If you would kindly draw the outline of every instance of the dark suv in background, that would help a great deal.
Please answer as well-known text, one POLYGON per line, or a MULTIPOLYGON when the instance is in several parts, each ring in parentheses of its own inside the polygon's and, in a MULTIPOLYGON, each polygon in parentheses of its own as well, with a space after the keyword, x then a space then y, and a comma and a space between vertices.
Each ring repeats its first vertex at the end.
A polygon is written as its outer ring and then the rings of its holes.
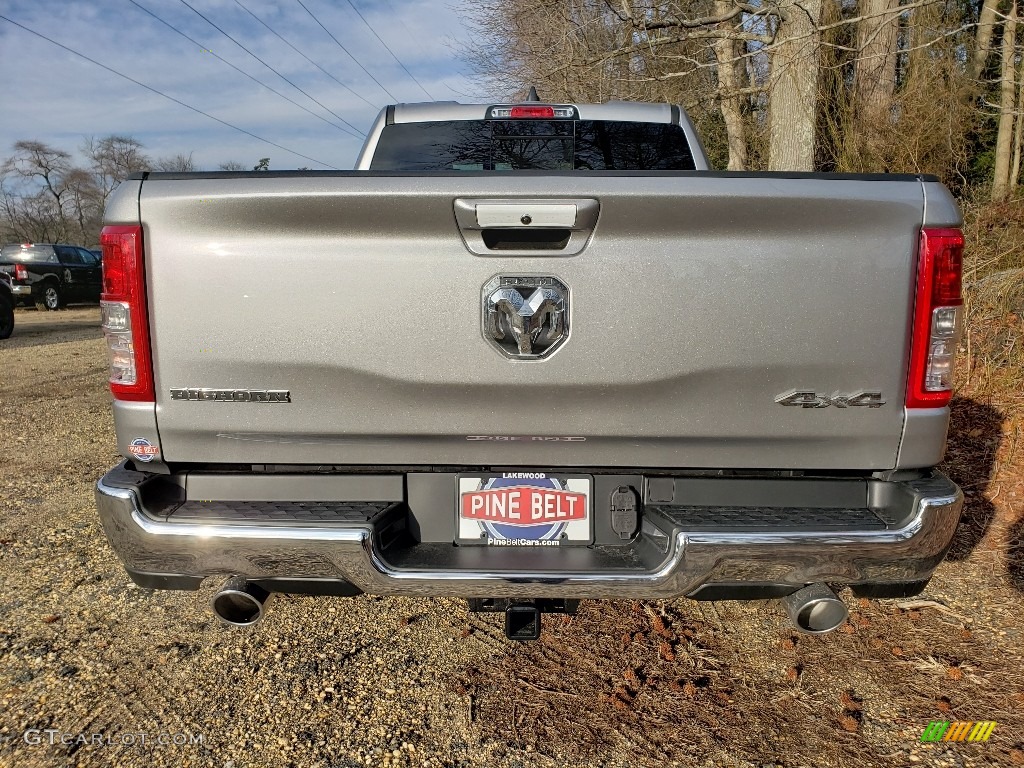
POLYGON ((35 303, 38 309, 56 310, 71 302, 98 302, 102 284, 101 261, 97 252, 73 245, 26 243, 3 246, 0 252, 0 271, 7 273, 11 279, 15 300, 25 304, 35 303))

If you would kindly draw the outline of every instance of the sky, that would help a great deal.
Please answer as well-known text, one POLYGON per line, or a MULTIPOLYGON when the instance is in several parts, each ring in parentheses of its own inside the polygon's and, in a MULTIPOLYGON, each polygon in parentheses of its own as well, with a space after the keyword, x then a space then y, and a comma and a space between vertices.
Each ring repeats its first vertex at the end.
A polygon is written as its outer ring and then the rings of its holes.
POLYGON ((0 19, 0 158, 10 156, 15 140, 36 139, 77 155, 85 136, 130 135, 141 141, 147 154, 155 158, 191 153, 200 170, 214 170, 222 162, 237 161, 249 168, 269 156, 271 169, 351 169, 367 131, 381 108, 390 103, 451 100, 473 103, 497 100, 471 72, 458 49, 470 33, 457 13, 460 0, 343 0, 25 0, 0 0, 0 14, 135 80, 261 138, 254 138, 191 110, 0 19), (138 7, 143 7, 195 41, 188 40, 138 7), (234 38, 269 67, 249 54, 212 25, 234 38), (236 70, 241 70, 281 94, 277 95, 236 70))

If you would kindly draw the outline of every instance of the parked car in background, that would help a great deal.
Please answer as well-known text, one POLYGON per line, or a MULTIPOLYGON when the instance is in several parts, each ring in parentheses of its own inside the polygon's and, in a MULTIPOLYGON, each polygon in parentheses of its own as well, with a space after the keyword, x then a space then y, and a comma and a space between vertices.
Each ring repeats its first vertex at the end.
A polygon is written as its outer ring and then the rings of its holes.
POLYGON ((0 271, 7 273, 11 279, 15 299, 25 304, 35 303, 38 309, 56 310, 71 302, 99 302, 102 279, 100 258, 98 253, 81 247, 65 244, 24 243, 4 246, 0 252, 0 271))
POLYGON ((0 339, 5 339, 11 336, 14 326, 14 297, 10 277, 5 273, 0 272, 0 339))

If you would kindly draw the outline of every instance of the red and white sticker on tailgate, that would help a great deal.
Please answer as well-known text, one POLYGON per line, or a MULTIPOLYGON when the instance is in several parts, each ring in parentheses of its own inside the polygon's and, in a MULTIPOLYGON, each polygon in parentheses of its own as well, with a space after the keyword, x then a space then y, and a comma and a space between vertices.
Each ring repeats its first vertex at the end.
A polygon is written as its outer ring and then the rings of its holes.
POLYGON ((592 540, 590 502, 592 479, 588 477, 538 472, 507 472, 484 475, 460 475, 458 479, 458 537, 461 542, 501 546, 553 546, 588 543, 592 540))

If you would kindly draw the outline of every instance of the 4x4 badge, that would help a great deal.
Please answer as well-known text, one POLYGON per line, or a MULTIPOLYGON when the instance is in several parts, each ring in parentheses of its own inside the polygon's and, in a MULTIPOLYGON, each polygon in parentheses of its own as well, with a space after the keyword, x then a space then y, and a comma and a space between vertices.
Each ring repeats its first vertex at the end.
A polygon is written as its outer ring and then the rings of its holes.
POLYGON ((786 406, 795 406, 805 408, 823 408, 834 406, 839 408, 856 407, 865 407, 876 408, 886 404, 880 391, 862 390, 849 395, 834 394, 830 396, 806 390, 797 390, 782 394, 775 398, 776 403, 786 406))

